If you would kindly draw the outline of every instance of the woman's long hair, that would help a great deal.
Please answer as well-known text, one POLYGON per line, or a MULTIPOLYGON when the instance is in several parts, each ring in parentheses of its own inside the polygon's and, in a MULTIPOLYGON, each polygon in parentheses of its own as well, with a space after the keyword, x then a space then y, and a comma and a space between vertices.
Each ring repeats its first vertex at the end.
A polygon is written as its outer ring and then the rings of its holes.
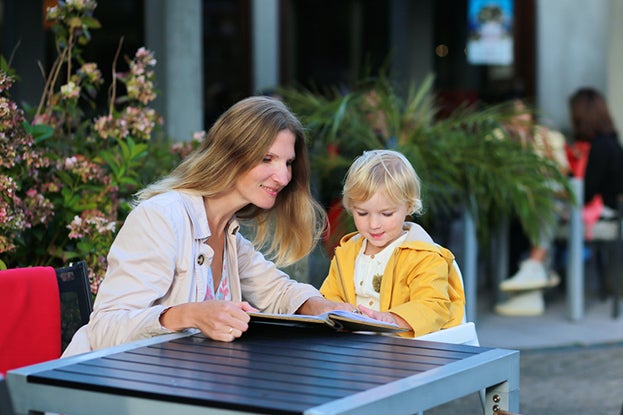
POLYGON ((235 104, 219 117, 209 131, 203 143, 166 177, 137 193, 136 197, 138 202, 171 190, 180 190, 209 198, 230 190, 241 175, 261 163, 280 131, 289 130, 295 135, 295 158, 292 165, 292 180, 279 193, 272 209, 265 210, 250 204, 237 211, 236 216, 242 220, 256 220, 254 243, 258 248, 267 248, 267 254, 279 265, 287 265, 297 261, 309 253, 319 239, 325 223, 324 209, 312 198, 310 187, 310 169, 303 127, 300 122, 280 100, 263 96, 256 96, 244 99, 235 104))
POLYGON ((570 109, 573 128, 576 139, 586 141, 590 141, 597 136, 602 135, 610 135, 616 133, 615 128, 604 98, 599 92, 592 88, 581 88, 572 95, 569 100, 570 109))

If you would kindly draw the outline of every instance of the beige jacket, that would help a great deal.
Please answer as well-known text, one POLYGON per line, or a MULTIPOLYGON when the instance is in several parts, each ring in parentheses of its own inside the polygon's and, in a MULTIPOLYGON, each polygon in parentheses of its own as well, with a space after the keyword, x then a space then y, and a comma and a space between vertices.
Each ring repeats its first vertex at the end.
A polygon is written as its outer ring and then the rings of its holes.
MULTIPOLYGON (((211 248, 204 242, 210 234, 202 197, 172 190, 144 201, 130 213, 110 249, 106 276, 99 289, 89 323, 78 331, 62 356, 67 356, 171 332, 159 324, 159 316, 167 307, 183 303, 203 300, 206 294, 208 274, 213 254, 211 248)), ((251 242, 238 233, 239 224, 233 219, 227 228, 226 257, 232 301, 245 300, 261 311, 271 313, 294 313, 309 297, 322 295, 313 286, 292 280, 254 248, 251 242)))

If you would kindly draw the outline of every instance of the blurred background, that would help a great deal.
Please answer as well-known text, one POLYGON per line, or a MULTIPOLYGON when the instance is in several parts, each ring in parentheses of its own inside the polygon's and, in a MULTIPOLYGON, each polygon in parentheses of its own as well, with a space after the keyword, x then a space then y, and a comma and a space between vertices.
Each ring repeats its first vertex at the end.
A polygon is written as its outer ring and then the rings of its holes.
MULTIPOLYGON (((521 95, 531 99, 542 112, 546 123, 564 132, 568 129, 567 97, 579 86, 593 86, 606 94, 620 130, 623 120, 623 50, 623 26, 615 23, 623 20, 623 2, 616 0, 583 1, 574 0, 312 0, 108 0, 99 2, 95 15, 103 27, 92 33, 93 38, 85 57, 98 62, 106 77, 119 41, 123 37, 122 51, 129 55, 143 45, 155 52, 158 98, 155 107, 165 117, 167 134, 181 140, 190 140, 192 132, 205 128, 228 106, 242 97, 288 85, 347 88, 366 71, 373 73, 384 66, 396 82, 420 82, 428 73, 435 76, 434 90, 443 106, 449 111, 462 102, 495 102, 511 95, 521 95)), ((19 104, 38 102, 44 81, 40 68, 49 66, 54 58, 52 36, 44 20, 44 8, 55 4, 55 0, 1 0, 0 15, 2 55, 12 58, 12 65, 23 80, 14 87, 13 96, 19 104)))

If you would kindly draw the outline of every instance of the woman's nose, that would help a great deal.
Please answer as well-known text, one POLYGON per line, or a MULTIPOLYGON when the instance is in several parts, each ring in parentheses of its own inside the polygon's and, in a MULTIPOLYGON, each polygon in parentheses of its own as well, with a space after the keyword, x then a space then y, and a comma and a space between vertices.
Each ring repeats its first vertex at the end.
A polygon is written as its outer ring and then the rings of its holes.
POLYGON ((280 185, 283 186, 287 185, 291 179, 291 168, 289 165, 283 164, 285 165, 280 165, 275 172, 273 176, 275 181, 280 185))

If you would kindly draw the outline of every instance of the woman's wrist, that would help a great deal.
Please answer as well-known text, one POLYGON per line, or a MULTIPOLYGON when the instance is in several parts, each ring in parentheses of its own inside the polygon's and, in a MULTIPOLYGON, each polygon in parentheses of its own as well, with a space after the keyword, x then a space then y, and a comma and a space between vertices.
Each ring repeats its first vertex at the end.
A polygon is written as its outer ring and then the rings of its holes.
POLYGON ((193 326, 188 324, 183 320, 189 313, 184 309, 190 304, 181 304, 179 305, 171 306, 163 310, 159 317, 160 324, 164 329, 175 331, 180 331, 191 327, 193 326))
POLYGON ((330 302, 323 297, 319 296, 315 296, 307 299, 299 308, 296 312, 297 314, 316 315, 321 314, 332 309, 333 308, 329 306, 330 302))

